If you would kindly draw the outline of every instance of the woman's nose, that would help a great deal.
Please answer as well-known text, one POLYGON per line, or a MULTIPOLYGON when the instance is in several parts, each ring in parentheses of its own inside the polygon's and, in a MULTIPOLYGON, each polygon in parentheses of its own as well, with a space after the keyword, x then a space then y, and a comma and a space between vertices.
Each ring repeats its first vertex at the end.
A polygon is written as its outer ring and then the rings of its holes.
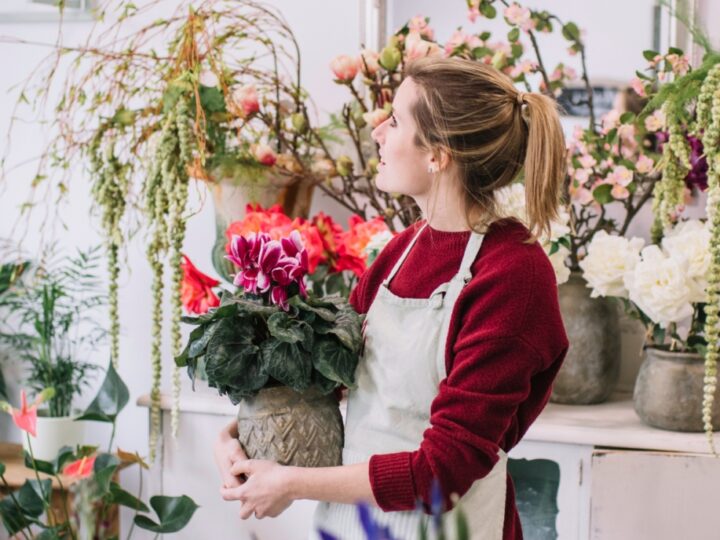
POLYGON ((384 129, 385 122, 382 123, 372 130, 371 134, 371 138, 378 144, 382 144, 382 140, 381 140, 384 129))

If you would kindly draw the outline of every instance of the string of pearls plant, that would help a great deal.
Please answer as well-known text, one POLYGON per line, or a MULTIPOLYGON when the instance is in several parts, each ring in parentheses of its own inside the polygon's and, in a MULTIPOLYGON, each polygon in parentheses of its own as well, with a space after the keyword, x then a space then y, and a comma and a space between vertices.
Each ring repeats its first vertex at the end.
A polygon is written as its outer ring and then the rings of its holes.
POLYGON ((707 302, 705 306, 706 321, 704 330, 707 346, 705 361, 703 404, 702 410, 704 427, 712 453, 717 456, 713 438, 712 411, 717 384, 717 364, 720 351, 720 329, 719 325, 720 297, 720 213, 717 208, 720 203, 720 117, 720 62, 710 69, 701 89, 697 105, 697 132, 702 131, 702 139, 708 164, 708 192, 706 211, 711 229, 710 251, 711 257, 708 279, 707 302))

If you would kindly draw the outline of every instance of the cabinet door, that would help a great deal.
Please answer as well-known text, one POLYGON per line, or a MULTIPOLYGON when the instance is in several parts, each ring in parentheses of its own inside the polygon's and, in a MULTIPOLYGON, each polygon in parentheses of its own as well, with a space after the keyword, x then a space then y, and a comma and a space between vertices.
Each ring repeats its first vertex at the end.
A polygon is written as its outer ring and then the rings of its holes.
POLYGON ((718 497, 718 486, 720 482, 720 461, 707 455, 661 452, 596 449, 592 457, 591 524, 591 540, 717 540, 720 536, 720 526, 717 519, 718 497))
POLYGON ((516 500, 523 528, 524 540, 587 540, 589 529, 589 475, 592 447, 579 445, 529 441, 523 441, 509 453, 510 462, 508 468, 514 482, 516 493, 516 500))

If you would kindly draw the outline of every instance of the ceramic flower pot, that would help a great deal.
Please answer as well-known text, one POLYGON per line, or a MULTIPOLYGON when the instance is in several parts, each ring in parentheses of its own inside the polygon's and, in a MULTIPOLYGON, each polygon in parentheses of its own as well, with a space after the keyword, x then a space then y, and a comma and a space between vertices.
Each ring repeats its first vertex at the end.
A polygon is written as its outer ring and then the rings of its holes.
MULTIPOLYGON (((84 444, 85 422, 73 420, 80 415, 60 417, 51 417, 43 415, 43 411, 38 411, 36 437, 29 436, 33 453, 36 459, 46 461, 51 461, 55 459, 60 449, 64 446, 74 447, 79 444, 84 444)), ((23 448, 29 452, 27 437, 23 436, 23 448)))
MULTIPOLYGON (((702 411, 704 376, 704 358, 701 354, 673 352, 649 347, 644 349, 644 359, 639 371, 634 390, 634 406, 636 412, 643 422, 651 426, 668 430, 686 432, 703 432, 702 411)), ((720 392, 716 392, 712 416, 714 430, 720 429, 720 392)))
POLYGON ((281 204, 286 214, 290 217, 308 217, 314 185, 310 182, 298 181, 289 185, 278 180, 269 179, 261 181, 242 183, 227 178, 210 183, 215 211, 216 239, 212 252, 212 259, 215 270, 228 281, 232 280, 231 276, 234 271, 233 266, 224 258, 226 254, 225 247, 228 241, 225 232, 229 224, 244 217, 247 204, 260 204, 264 209, 276 204, 281 204))
POLYGON ((337 466, 342 463, 343 431, 342 419, 337 401, 333 395, 322 395, 317 389, 310 389, 300 394, 285 386, 263 388, 255 397, 243 399, 239 404, 238 417, 238 426, 239 440, 249 458, 272 460, 284 465, 311 467, 337 466))
POLYGON ((554 383, 550 400, 557 403, 570 404, 592 404, 604 402, 613 391, 617 383, 620 370, 620 339, 619 316, 613 300, 606 298, 590 298, 591 289, 587 287, 584 278, 578 273, 572 273, 568 281, 559 286, 559 303, 569 342, 569 350, 554 383))

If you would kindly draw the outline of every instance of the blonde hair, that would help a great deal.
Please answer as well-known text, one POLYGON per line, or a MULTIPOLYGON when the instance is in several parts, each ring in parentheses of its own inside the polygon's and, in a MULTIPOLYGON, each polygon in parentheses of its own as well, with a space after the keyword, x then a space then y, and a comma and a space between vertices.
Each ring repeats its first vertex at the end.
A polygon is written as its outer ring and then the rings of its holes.
POLYGON ((541 94, 520 92, 508 77, 492 67, 480 62, 453 57, 442 59, 427 57, 410 62, 403 73, 419 86, 419 97, 412 110, 417 126, 416 145, 430 150, 447 152, 459 173, 465 195, 465 214, 469 227, 476 230, 502 217, 497 207, 494 192, 512 182, 524 168, 528 225, 533 240, 549 230, 551 221, 557 217, 566 169, 566 147, 555 100, 541 94))

